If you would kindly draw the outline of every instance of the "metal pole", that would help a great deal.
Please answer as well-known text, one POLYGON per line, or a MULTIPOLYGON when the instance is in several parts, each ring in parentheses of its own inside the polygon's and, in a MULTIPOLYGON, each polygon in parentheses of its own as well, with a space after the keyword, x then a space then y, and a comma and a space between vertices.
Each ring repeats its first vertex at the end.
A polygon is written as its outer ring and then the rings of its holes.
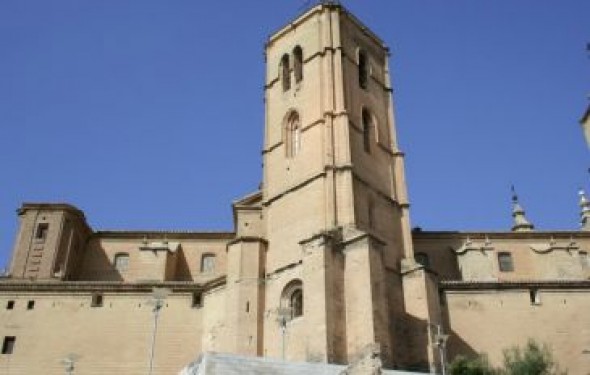
POLYGON ((282 359, 285 360, 285 348, 286 322, 284 317, 282 317, 281 327, 282 339, 282 359))
POLYGON ((443 338, 442 329, 441 325, 439 324, 438 323, 437 328, 438 343, 441 366, 441 371, 442 375, 446 375, 446 368, 444 351, 445 345, 446 344, 443 338))
POLYGON ((156 302, 153 312, 154 312, 154 323, 152 335, 151 346, 150 356, 149 363, 149 375, 152 375, 153 370, 153 366, 155 351, 155 345, 158 322, 159 312, 162 306, 162 301, 158 299, 156 302))

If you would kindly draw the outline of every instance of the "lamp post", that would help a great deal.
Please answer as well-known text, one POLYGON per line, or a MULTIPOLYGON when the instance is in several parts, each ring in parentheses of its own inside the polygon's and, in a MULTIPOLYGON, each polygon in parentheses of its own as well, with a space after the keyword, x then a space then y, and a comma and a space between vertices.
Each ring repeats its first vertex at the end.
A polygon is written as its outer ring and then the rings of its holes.
POLYGON ((164 305, 164 301, 171 292, 169 289, 163 288, 153 288, 152 295, 152 300, 147 303, 154 306, 152 311, 154 315, 154 322, 151 341, 149 361, 149 375, 152 375, 153 371, 154 358, 155 354, 155 348, 156 338, 158 326, 158 321, 161 309, 164 305))
POLYGON ((438 331, 434 336, 435 343, 439 350, 441 370, 442 375, 446 375, 446 354, 445 356, 446 349, 446 345, 449 335, 447 334, 443 334, 441 324, 434 325, 438 331))
POLYGON ((80 356, 74 353, 69 353, 61 362, 64 366, 65 374, 68 375, 72 375, 75 367, 75 363, 79 358, 80 356))
POLYGON ((279 307, 277 310, 277 321, 281 330, 282 340, 282 359, 285 360, 286 340, 286 335, 287 323, 292 316, 292 309, 288 307, 279 307))

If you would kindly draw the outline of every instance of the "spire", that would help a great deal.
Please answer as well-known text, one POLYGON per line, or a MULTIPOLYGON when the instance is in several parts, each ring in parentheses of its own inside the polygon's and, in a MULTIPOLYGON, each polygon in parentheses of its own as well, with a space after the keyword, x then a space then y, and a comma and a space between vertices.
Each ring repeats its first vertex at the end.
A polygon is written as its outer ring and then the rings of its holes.
POLYGON ((515 191, 514 186, 511 187, 512 193, 512 214, 514 222, 512 229, 512 231, 517 232, 532 231, 534 227, 527 219, 525 215, 525 211, 518 202, 518 197, 515 191))
POLYGON ((581 213, 580 214, 581 218, 580 223, 581 221, 581 230, 588 231, 590 230, 590 202, 587 198, 583 189, 579 189, 579 194, 580 198, 579 205, 581 209, 581 213))

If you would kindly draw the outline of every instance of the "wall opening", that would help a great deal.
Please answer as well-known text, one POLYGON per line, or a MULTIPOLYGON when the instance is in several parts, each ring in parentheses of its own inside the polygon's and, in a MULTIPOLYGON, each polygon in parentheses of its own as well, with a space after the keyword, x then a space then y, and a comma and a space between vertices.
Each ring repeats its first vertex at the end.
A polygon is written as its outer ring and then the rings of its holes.
POLYGON ((291 86, 290 73, 290 67, 289 56, 288 54, 284 54, 281 59, 280 66, 280 77, 281 75, 282 88, 284 92, 289 90, 291 86))
POLYGON ((192 295, 192 307, 195 308, 200 308, 203 306, 203 302, 202 293, 200 292, 194 292, 192 295))
POLYGON ((294 63, 294 69, 295 81, 296 83, 300 83, 303 79, 303 52, 301 47, 300 46, 296 46, 293 51, 294 63))
POLYGON ((16 336, 5 336, 4 339, 2 347, 2 354, 12 354, 14 350, 16 340, 16 336))
POLYGON ((47 236, 48 232, 49 224, 47 223, 39 223, 37 226, 37 228, 35 234, 35 238, 39 240, 45 240, 47 236))
POLYGON ((91 298, 91 307, 102 307, 103 305, 103 295, 100 293, 94 293, 91 298))

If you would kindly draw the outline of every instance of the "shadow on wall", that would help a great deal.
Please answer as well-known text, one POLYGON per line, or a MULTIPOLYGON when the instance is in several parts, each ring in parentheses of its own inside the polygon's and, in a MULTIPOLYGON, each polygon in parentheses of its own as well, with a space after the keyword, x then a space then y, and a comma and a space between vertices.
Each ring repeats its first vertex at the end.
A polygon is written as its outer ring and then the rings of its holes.
POLYGON ((427 320, 419 319, 408 314, 404 315, 401 335, 405 340, 403 348, 405 355, 401 358, 401 369, 412 371, 429 372, 430 370, 428 359, 428 325, 427 320))
MULTIPOLYGON (((402 360, 401 368, 405 370, 423 372, 430 372, 428 357, 429 344, 428 329, 429 323, 425 320, 406 315, 404 319, 404 326, 402 334, 405 339, 405 343, 404 350, 407 350, 407 354, 402 360)), ((449 325, 446 310, 443 314, 443 327, 445 327, 444 333, 450 335, 447 343, 446 360, 448 364, 459 354, 469 357, 473 357, 479 354, 453 331, 448 329, 449 325)), ((434 351, 435 361, 438 362, 439 358, 439 352, 435 346, 434 351)))
POLYGON ((78 280, 83 281, 124 281, 124 279, 120 272, 117 271, 113 263, 106 254, 105 249, 99 244, 91 244, 87 249, 83 257, 81 273, 80 271, 79 274, 78 280))
POLYGON ((443 321, 443 327, 445 327, 445 333, 449 335, 449 338, 447 342, 447 351, 446 349, 447 363, 451 363, 456 356, 461 355, 472 358, 480 354, 477 352, 455 332, 451 328, 449 319, 448 306, 445 304, 441 305, 441 309, 443 321))
POLYGON ((176 267, 174 278, 175 281, 194 281, 187 261, 183 249, 177 252, 176 267))

